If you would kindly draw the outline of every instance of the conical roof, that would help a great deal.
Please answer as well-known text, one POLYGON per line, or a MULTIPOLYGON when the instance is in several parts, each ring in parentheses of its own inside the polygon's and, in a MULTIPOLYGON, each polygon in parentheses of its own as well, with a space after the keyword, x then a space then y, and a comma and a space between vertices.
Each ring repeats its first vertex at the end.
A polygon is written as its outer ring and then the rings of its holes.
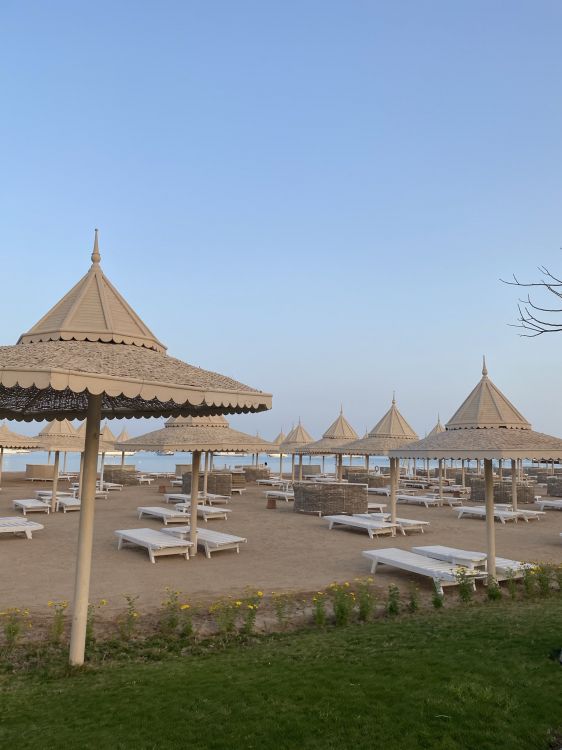
MULTIPOLYGON (((113 452, 115 449, 116 438, 106 423, 101 428, 100 432, 99 451, 101 453, 113 452)), ((83 421, 80 426, 76 431, 81 447, 77 450, 84 451, 84 446, 86 434, 86 421, 83 421)))
POLYGON ((279 446, 279 451, 286 454, 291 454, 295 452, 297 448, 314 441, 314 439, 308 432, 301 423, 300 417, 298 423, 288 434, 283 442, 279 446))
POLYGON ((483 359, 482 378, 446 425, 447 430, 462 429, 485 429, 490 428, 531 429, 531 425, 494 384, 488 377, 487 364, 483 359))
POLYGON ((222 415, 215 415, 217 416, 197 417, 174 417, 167 420, 165 427, 169 428, 180 427, 184 425, 188 425, 196 427, 203 427, 228 428, 229 424, 226 418, 222 415))
POLYGON ((399 447, 409 441, 416 441, 418 436, 397 408, 395 397, 393 396, 391 407, 371 430, 366 437, 342 445, 335 451, 340 454, 371 455, 381 456, 387 455, 388 451, 399 447))
POLYGON ((445 428, 440 421, 440 417, 438 414, 438 419, 436 424, 427 436, 428 437, 441 433, 445 431, 445 428))
POLYGON ((67 420, 54 420, 50 422, 40 431, 39 436, 43 437, 50 436, 59 436, 75 438, 78 434, 78 432, 74 426, 67 420))
POLYGON ((125 427, 119 434, 116 439, 116 442, 123 442, 130 439, 130 435, 125 427))
POLYGON ((295 451, 296 453, 315 454, 331 454, 338 447, 358 439, 358 435, 343 415, 343 408, 341 408, 340 413, 337 418, 327 429, 320 440, 306 445, 295 451))
POLYGON ((12 431, 3 423, 0 426, 0 447, 10 449, 30 449, 39 448, 40 444, 37 438, 33 438, 18 434, 12 431))
POLYGON ((533 431, 520 413, 488 378, 488 372, 484 361, 482 379, 447 424, 444 431, 433 433, 422 440, 407 444, 389 453, 395 458, 464 459, 497 459, 562 460, 562 439, 533 431))
POLYGON ((20 338, 16 346, 0 346, 0 418, 19 420, 85 419, 89 395, 102 395, 101 417, 116 418, 230 414, 262 411, 271 407, 271 396, 225 376, 193 366, 167 355, 164 347, 106 278, 100 268, 100 256, 96 231, 91 270, 46 315, 20 338))
POLYGON ((160 343, 149 329, 110 282, 101 270, 98 243, 98 232, 96 228, 91 267, 78 283, 26 333, 21 336, 18 343, 29 343, 49 341, 80 341, 124 343, 143 347, 165 353, 166 347, 160 343))
POLYGON ((276 445, 280 445, 282 443, 286 440, 286 436, 282 429, 279 434, 276 436, 272 442, 276 445))
POLYGON ((189 417, 182 420, 175 420, 172 425, 167 424, 162 428, 131 439, 125 442, 117 442, 117 450, 126 451, 161 451, 165 450, 178 452, 201 451, 210 452, 221 451, 245 453, 268 452, 274 450, 278 447, 256 436, 233 430, 223 416, 218 424, 215 417, 203 418, 198 417, 194 418, 189 417))

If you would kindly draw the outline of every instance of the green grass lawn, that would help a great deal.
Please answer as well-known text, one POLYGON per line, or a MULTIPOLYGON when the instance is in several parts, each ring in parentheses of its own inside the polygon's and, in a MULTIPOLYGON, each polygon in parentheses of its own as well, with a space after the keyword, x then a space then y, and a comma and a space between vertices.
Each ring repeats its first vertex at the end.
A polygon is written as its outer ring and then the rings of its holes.
POLYGON ((488 604, 321 632, 310 631, 260 639, 249 645, 232 645, 216 652, 197 656, 173 657, 157 662, 120 662, 93 667, 69 676, 24 673, 0 676, 0 748, 135 749, 198 748, 277 748, 352 748, 468 750, 538 750, 562 745, 551 741, 562 729, 562 666, 548 656, 562 647, 562 600, 557 597, 534 602, 488 604))

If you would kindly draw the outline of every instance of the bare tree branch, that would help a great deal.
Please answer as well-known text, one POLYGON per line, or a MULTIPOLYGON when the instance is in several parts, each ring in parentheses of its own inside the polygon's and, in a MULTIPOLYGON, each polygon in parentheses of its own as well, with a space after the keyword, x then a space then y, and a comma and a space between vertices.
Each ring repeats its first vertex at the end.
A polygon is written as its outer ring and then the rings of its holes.
MULTIPOLYGON (((517 306, 518 310, 518 323, 510 326, 521 329, 525 332, 518 335, 525 337, 536 337, 546 333, 562 332, 562 320, 548 321, 538 317, 533 313, 538 312, 556 315, 562 313, 562 308, 543 306, 535 303, 528 292, 526 299, 520 299, 517 306)), ((542 277, 539 282, 521 282, 513 273, 513 281, 501 279, 504 284, 525 288, 536 287, 544 290, 558 299, 562 299, 562 280, 556 276, 545 266, 539 266, 538 269, 542 277)))

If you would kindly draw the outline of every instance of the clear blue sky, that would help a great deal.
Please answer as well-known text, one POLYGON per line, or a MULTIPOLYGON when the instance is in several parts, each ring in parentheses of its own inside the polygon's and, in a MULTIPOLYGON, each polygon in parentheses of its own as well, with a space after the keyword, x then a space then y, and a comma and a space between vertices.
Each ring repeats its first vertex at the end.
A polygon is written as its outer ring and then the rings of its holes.
MULTIPOLYGON (((372 426, 385 411, 395 388, 400 409, 421 435, 433 426, 438 409, 446 420, 479 378, 481 354, 486 352, 491 377, 539 430, 562 435, 562 337, 522 340, 507 324, 515 320, 517 292, 497 280, 514 272, 531 279, 542 262, 561 274, 562 6, 559 2, 430 1, 398 2, 306 0, 215 2, 5 2, 0 9, 0 174, 2 290, 0 297, 1 343, 14 343, 88 268, 94 226, 99 226, 103 270, 174 355, 274 393, 273 412, 231 419, 234 426, 270 437, 300 416, 315 437, 336 417, 340 403, 359 433, 372 426)), ((150 425, 136 422, 136 433, 150 425)))

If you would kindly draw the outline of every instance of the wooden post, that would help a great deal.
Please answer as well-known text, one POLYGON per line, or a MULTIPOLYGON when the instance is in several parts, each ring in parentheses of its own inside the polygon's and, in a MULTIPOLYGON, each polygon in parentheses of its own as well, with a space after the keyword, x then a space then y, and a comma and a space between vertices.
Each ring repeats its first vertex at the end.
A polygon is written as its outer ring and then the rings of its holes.
POLYGON ((514 511, 517 511, 517 504, 518 500, 517 495, 517 462, 515 459, 511 459, 512 483, 512 507, 514 511))
POLYGON ((365 468, 368 474, 369 470, 370 456, 366 454, 365 459, 365 468))
POLYGON ((503 463, 502 459, 499 459, 498 464, 498 471, 500 482, 503 478, 503 463))
POLYGON ((485 492, 486 512, 487 553, 487 567, 489 579, 496 579, 496 574, 495 532, 494 507, 494 494, 492 459, 484 459, 485 492))
POLYGON ((66 474, 67 468, 67 451, 64 452, 63 465, 63 474, 66 474))
MULTIPOLYGON (((78 486, 78 493, 77 495, 80 499, 82 495, 83 479, 84 457, 84 452, 81 452, 80 455, 79 477, 78 486)), ((97 474, 97 455, 96 457, 96 476, 97 474)), ((97 480, 97 475, 96 478, 97 480)))
POLYGON ((69 660, 71 665, 78 666, 83 664, 84 660, 92 554, 97 466, 97 459, 99 447, 102 399, 102 395, 89 394, 88 399, 82 485, 77 557, 75 578, 69 660))
POLYGON ((299 457, 299 470, 298 477, 299 481, 302 481, 303 477, 303 454, 301 453, 299 457))
POLYGON ((283 455, 284 454, 280 453, 279 460, 279 475, 282 480, 283 477, 283 455))
POLYGON ((125 467, 124 466, 125 458, 125 451, 122 451, 121 454, 121 468, 125 467))
POLYGON ((100 491, 103 491, 104 469, 105 463, 105 452, 103 452, 101 457, 100 472, 100 491))
POLYGON ((463 459, 461 463, 461 483, 464 488, 466 485, 466 477, 465 460, 463 459))
POLYGON ((294 481, 295 477, 295 456, 294 452, 291 456, 291 480, 294 481))
POLYGON ((322 459, 322 472, 324 475, 325 471, 325 457, 323 454, 322 459))
POLYGON ((443 502, 443 459, 439 459, 439 493, 440 503, 442 506, 443 502))
POLYGON ((0 445, 0 485, 1 483, 3 467, 4 447, 0 445))
POLYGON ((208 481, 209 463, 209 454, 208 450, 205 454, 204 475, 203 492, 203 496, 206 502, 207 494, 208 481))
POLYGON ((391 522, 396 524, 396 517, 397 513, 396 508, 397 501, 396 494, 397 496, 398 474, 398 458, 390 458, 390 494, 391 516, 391 522))
POLYGON ((193 545, 190 551, 191 556, 197 555, 197 515, 199 478, 201 457, 201 451, 194 451, 192 455, 191 497, 190 520, 190 540, 193 545))
POLYGON ((427 473, 427 480, 430 481, 430 459, 428 458, 426 459, 427 463, 426 469, 427 473))
POLYGON ((54 465, 52 486, 51 505, 51 512, 55 512, 57 491, 58 491, 59 460, 60 455, 59 450, 55 451, 54 465))

